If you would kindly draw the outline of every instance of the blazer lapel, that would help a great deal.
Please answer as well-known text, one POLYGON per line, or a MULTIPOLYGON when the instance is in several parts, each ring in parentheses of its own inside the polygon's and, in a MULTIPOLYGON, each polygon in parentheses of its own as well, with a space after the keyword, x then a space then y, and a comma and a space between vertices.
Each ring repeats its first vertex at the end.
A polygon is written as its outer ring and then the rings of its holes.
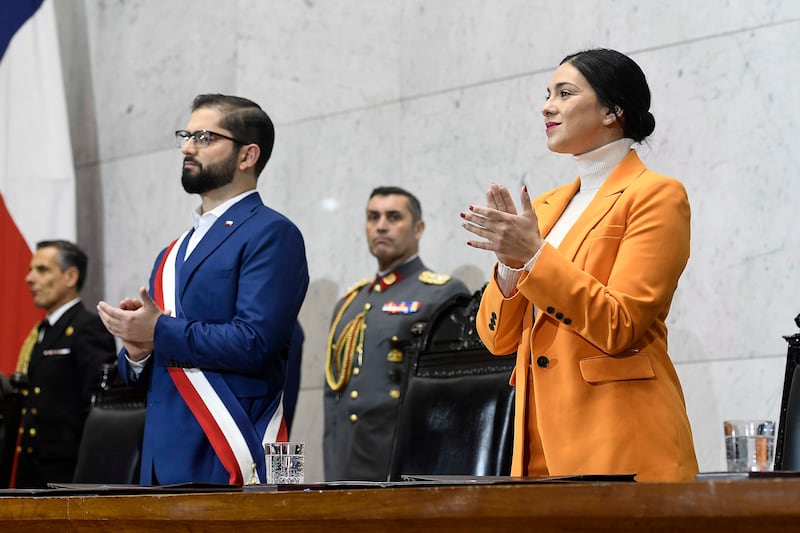
POLYGON ((580 180, 576 179, 573 183, 557 188, 546 198, 536 205, 535 210, 538 220, 541 236, 546 237, 562 214, 571 199, 578 191, 580 184, 580 180))
POLYGON ((214 250, 242 226, 246 220, 254 214, 257 207, 262 204, 259 193, 247 196, 232 206, 220 216, 200 241, 182 266, 178 282, 180 297, 184 294, 189 281, 196 270, 214 250))
POLYGON ((574 259, 583 242, 589 233, 608 212, 628 185, 647 169, 633 149, 629 153, 607 178, 592 200, 565 236, 559 248, 562 253, 571 260, 574 259))

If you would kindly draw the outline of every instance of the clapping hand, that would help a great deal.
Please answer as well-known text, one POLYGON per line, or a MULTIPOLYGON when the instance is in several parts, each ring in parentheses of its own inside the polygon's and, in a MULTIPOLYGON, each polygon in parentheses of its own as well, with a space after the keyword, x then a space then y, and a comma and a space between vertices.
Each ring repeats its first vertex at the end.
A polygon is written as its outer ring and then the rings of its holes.
POLYGON ((466 230, 486 240, 471 240, 466 243, 472 247, 495 252, 498 261, 510 267, 519 268, 535 255, 542 245, 543 241, 538 226, 538 220, 532 207, 527 187, 523 187, 520 195, 521 211, 518 215, 513 199, 507 188, 493 183, 486 193, 486 206, 470 205, 468 212, 462 212, 461 216, 465 221, 462 225, 466 230))

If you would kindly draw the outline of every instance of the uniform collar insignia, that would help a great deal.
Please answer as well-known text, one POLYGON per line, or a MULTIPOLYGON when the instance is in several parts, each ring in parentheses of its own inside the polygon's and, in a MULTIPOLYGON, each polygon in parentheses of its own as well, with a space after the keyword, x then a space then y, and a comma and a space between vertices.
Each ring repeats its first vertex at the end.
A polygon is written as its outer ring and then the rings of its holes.
POLYGON ((403 277, 398 271, 394 271, 382 276, 376 275, 376 276, 369 288, 369 291, 382 292, 403 279, 403 277))

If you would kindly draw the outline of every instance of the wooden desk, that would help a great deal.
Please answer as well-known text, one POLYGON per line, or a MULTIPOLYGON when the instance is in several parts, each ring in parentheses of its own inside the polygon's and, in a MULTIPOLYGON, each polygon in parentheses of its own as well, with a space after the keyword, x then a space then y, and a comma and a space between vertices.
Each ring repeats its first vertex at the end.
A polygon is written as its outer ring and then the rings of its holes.
POLYGON ((641 484, 629 483, 485 485, 366 489, 311 490, 304 492, 259 492, 115 496, 17 497, 0 499, 0 531, 113 531, 117 533, 136 531, 227 531, 231 532, 268 531, 418 531, 422 530, 499 531, 787 531, 800 531, 800 478, 779 478, 775 479, 723 480, 668 484, 641 484))

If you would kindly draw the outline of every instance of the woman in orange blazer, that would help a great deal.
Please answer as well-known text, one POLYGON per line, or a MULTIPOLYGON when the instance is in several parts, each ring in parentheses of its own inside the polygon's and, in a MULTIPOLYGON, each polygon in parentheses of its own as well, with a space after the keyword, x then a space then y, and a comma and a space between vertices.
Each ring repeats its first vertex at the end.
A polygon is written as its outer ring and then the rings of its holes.
POLYGON ((461 215, 466 229, 483 239, 468 242, 472 247, 495 252, 498 262, 483 297, 477 320, 478 333, 493 354, 517 353, 517 362, 510 384, 517 387, 512 475, 636 474, 639 481, 692 480, 698 469, 682 388, 667 352, 666 320, 672 297, 689 256, 690 208, 683 184, 647 169, 631 146, 646 139, 656 124, 649 110, 650 94, 644 74, 632 59, 614 50, 596 49, 567 56, 553 75, 542 111, 550 150, 574 155, 580 178, 531 201, 524 186, 519 214, 507 188, 492 184, 487 193, 487 206, 474 205, 461 215))

